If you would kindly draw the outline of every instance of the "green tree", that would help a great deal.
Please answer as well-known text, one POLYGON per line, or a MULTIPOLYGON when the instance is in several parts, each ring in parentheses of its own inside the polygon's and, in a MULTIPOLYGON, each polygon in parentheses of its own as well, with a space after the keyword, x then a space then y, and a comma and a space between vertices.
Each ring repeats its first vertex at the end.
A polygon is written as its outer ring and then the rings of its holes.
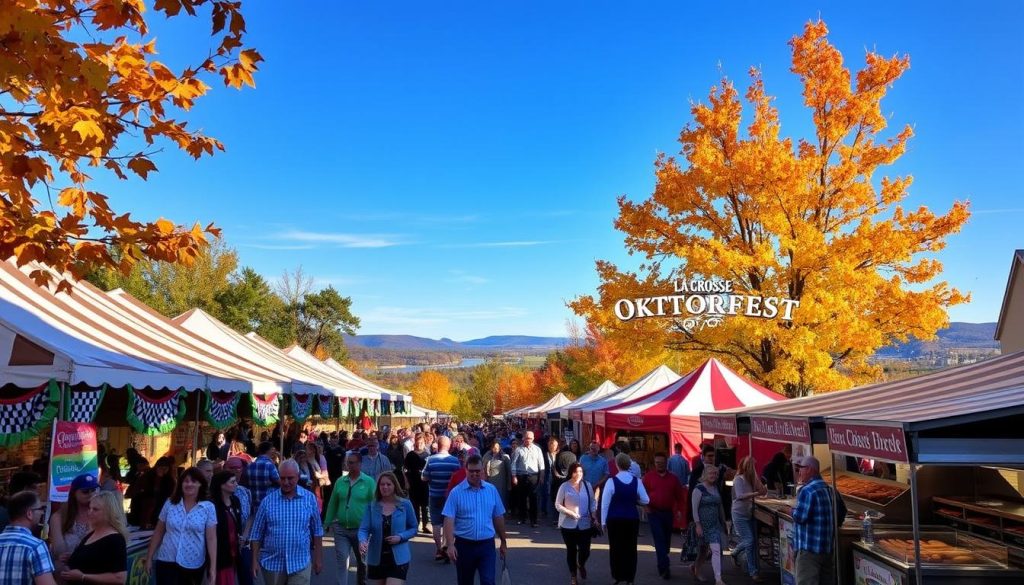
POLYGON ((312 354, 325 353, 340 361, 348 358, 342 334, 354 335, 361 321, 351 313, 351 298, 342 296, 331 285, 317 292, 306 294, 298 308, 299 321, 296 335, 297 343, 312 354))
POLYGON ((287 308, 285 303, 272 289, 269 283, 251 267, 244 267, 241 271, 232 276, 228 286, 215 297, 219 312, 216 316, 227 325, 242 333, 253 331, 275 344, 282 347, 296 341, 287 325, 287 308))

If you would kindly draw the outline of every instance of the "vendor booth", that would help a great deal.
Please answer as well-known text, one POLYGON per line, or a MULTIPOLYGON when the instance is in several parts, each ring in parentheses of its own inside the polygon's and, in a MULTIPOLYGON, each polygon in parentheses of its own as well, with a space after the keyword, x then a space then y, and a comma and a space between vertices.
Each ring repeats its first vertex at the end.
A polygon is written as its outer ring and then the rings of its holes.
MULTIPOLYGON (((768 433, 809 447, 829 470, 825 477, 843 496, 851 515, 840 527, 836 561, 842 583, 948 584, 1024 583, 1024 494, 1024 353, 1017 353, 909 379, 701 417, 705 432, 728 432, 727 426, 749 439, 768 433)), ((791 565, 785 552, 791 500, 775 497, 758 501, 756 515, 767 524, 775 523, 774 556, 782 565, 784 582, 791 565)))
POLYGON ((541 425, 533 430, 539 430, 544 434, 551 436, 559 437, 563 436, 558 413, 560 408, 571 402, 563 393, 559 392, 541 404, 527 410, 525 414, 526 418, 539 422, 541 425))
POLYGON ((609 448, 614 442, 615 438, 614 433, 608 433, 605 429, 604 410, 654 393, 679 379, 679 375, 666 366, 661 365, 614 393, 585 405, 581 408, 582 428, 581 444, 588 443, 592 439, 597 440, 603 448, 609 448))
POLYGON ((579 439, 582 445, 582 413, 581 408, 592 403, 618 392, 620 388, 608 379, 597 387, 562 407, 559 411, 559 416, 562 421, 564 427, 571 430, 575 438, 579 439))
POLYGON ((649 437, 647 449, 633 458, 650 463, 654 452, 661 451, 671 454, 674 443, 682 443, 684 457, 691 459, 700 453, 701 433, 699 416, 701 412, 746 406, 766 405, 786 398, 746 380, 712 357, 696 369, 652 394, 604 410, 605 433, 649 437))

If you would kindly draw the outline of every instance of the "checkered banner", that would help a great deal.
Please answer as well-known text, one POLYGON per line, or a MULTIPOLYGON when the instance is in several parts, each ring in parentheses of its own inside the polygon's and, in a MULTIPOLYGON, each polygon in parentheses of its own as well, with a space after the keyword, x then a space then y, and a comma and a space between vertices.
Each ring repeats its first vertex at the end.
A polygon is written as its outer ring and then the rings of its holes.
POLYGON ((107 389, 107 385, 103 384, 100 388, 88 388, 80 390, 71 389, 67 394, 65 402, 65 407, 64 420, 68 422, 91 423, 94 421, 100 405, 107 389))
POLYGON ((319 396, 319 415, 323 418, 330 418, 333 413, 334 400, 334 396, 319 396))
POLYGON ((185 413, 185 402, 181 399, 186 393, 184 389, 170 390, 137 389, 128 385, 128 405, 127 418, 130 425, 136 432, 150 436, 169 433, 181 421, 185 413))
POLYGON ((223 429, 232 424, 237 418, 237 406, 242 394, 235 392, 214 392, 208 389, 206 392, 207 403, 206 420, 216 429, 223 429))
POLYGON ((0 399, 0 447, 11 448, 36 435, 52 421, 59 410, 60 386, 55 380, 51 381, 14 398, 0 399))
POLYGON ((312 411, 312 406, 316 396, 307 394, 305 395, 291 394, 291 415, 296 421, 301 423, 308 418, 312 411))
POLYGON ((279 418, 279 412, 280 394, 276 393, 265 395, 259 395, 254 393, 250 395, 252 403, 253 415, 253 423, 259 426, 270 426, 276 423, 279 418))

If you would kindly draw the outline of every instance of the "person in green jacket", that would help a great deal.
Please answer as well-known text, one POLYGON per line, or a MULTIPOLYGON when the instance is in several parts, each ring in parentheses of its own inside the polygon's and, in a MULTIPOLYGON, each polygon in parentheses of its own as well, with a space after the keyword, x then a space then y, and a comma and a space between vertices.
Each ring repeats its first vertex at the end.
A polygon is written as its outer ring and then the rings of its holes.
POLYGON ((348 585, 350 558, 355 555, 357 568, 357 585, 366 585, 366 565, 359 551, 359 543, 358 532, 368 505, 374 500, 376 485, 374 479, 368 475, 361 473, 362 458, 358 451, 351 451, 346 454, 345 462, 346 472, 335 484, 325 516, 325 524, 330 526, 334 533, 335 549, 338 566, 338 585, 348 585))

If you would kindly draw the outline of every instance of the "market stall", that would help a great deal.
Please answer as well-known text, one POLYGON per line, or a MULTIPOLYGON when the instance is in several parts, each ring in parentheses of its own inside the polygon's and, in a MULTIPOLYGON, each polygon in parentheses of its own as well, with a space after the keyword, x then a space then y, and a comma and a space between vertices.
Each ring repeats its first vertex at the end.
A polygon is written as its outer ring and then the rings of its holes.
POLYGON ((585 405, 580 409, 582 422, 582 438, 581 443, 588 442, 592 439, 597 440, 603 448, 609 448, 614 442, 615 436, 605 430, 605 410, 633 400, 647 396, 665 387, 679 379, 679 375, 666 366, 661 365, 614 393, 585 405))
POLYGON ((563 393, 559 392, 539 405, 531 408, 525 412, 526 418, 539 425, 534 428, 550 436, 561 437, 561 427, 558 415, 559 409, 570 402, 570 401, 563 393))
POLYGON ((582 442, 582 407, 602 399, 617 392, 620 388, 608 379, 597 387, 562 407, 559 411, 559 416, 562 421, 565 428, 571 429, 573 436, 582 442))
MULTIPOLYGON (((701 415, 705 432, 729 432, 750 437, 769 432, 798 446, 807 444, 829 470, 827 478, 842 494, 854 517, 882 515, 881 522, 870 522, 875 537, 863 537, 864 523, 850 518, 840 528, 836 560, 842 583, 865 582, 924 583, 1022 582, 1022 544, 1015 533, 1024 523, 1024 517, 1013 514, 1024 501, 1020 488, 1024 459, 1024 440, 1020 431, 1024 418, 1024 353, 1017 353, 909 379, 723 413, 701 415), (977 506, 979 500, 1000 513, 988 516, 965 506, 977 506)), ((782 524, 790 501, 758 501, 756 515, 782 524)), ((777 540, 786 541, 784 528, 777 540)))

